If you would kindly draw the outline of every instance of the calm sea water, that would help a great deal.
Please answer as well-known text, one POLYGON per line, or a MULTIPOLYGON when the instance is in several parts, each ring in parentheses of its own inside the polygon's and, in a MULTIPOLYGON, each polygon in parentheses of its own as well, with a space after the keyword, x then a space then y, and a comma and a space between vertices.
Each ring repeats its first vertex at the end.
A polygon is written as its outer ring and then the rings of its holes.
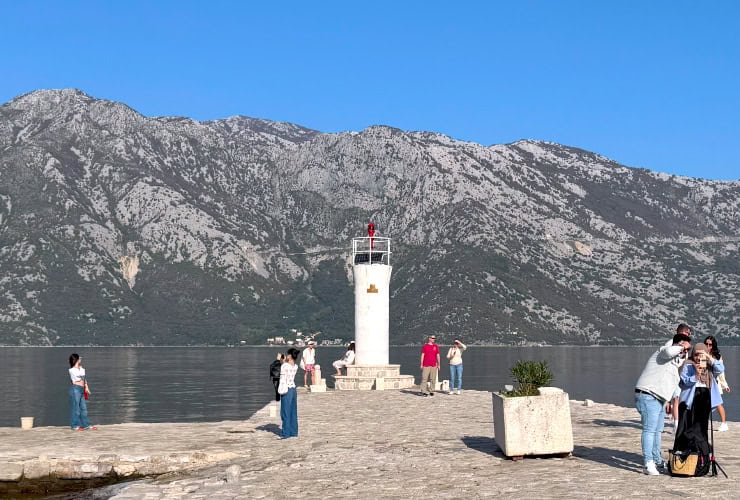
MULTIPOLYGON (((210 348, 201 347, 118 348, 27 348, 1 347, 0 360, 6 382, 0 386, 0 426, 19 426, 20 416, 34 416, 36 426, 68 426, 68 357, 71 352, 82 355, 92 393, 88 403, 91 420, 96 424, 135 422, 184 422, 246 419, 272 399, 274 394, 267 367, 280 349, 265 347, 210 348)), ((492 391, 502 389, 505 384, 512 383, 508 371, 518 359, 547 361, 555 375, 554 386, 564 388, 572 399, 587 399, 633 407, 634 384, 648 357, 656 349, 649 347, 471 347, 464 354, 463 388, 492 391)), ((419 383, 419 347, 391 347, 390 362, 401 365, 401 373, 414 375, 419 383)), ((734 368, 740 347, 726 347, 722 349, 727 369, 727 378, 730 386, 740 391, 740 370, 734 368)), ((318 346, 316 362, 324 366, 324 376, 332 373, 331 362, 341 357, 344 348, 318 346)), ((735 391, 724 397, 729 420, 740 420, 740 403, 735 391)), ((449 379, 448 366, 443 362, 442 379, 449 379)), ((302 385, 303 372, 299 370, 297 382, 302 385)), ((327 384, 332 387, 332 378, 327 376, 327 384)))

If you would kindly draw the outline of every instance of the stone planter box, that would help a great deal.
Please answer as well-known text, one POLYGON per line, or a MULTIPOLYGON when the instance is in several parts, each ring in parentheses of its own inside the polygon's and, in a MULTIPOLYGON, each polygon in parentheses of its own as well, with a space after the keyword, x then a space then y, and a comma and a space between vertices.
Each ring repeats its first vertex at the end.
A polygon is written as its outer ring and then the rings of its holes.
POLYGON ((541 388, 539 396, 515 397, 504 397, 496 393, 492 393, 495 441, 506 456, 517 459, 527 455, 559 455, 566 456, 572 453, 574 447, 568 394, 558 388, 541 388))

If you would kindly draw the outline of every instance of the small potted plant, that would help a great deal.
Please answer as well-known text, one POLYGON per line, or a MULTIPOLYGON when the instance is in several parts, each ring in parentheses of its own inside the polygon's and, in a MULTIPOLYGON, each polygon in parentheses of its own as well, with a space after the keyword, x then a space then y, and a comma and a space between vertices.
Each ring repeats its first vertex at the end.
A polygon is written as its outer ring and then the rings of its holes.
POLYGON ((513 389, 508 392, 503 394, 508 397, 534 396, 539 395, 539 388, 549 385, 555 377, 545 361, 528 361, 518 360, 511 369, 512 376, 519 385, 518 389, 513 389))
POLYGON ((572 427, 568 394, 560 389, 546 386, 555 378, 544 361, 526 361, 520 360, 511 369, 512 378, 518 383, 518 387, 507 387, 505 391, 492 394, 493 401, 494 435, 496 442, 506 456, 516 459, 520 459, 527 455, 551 455, 568 456, 573 450, 572 427))

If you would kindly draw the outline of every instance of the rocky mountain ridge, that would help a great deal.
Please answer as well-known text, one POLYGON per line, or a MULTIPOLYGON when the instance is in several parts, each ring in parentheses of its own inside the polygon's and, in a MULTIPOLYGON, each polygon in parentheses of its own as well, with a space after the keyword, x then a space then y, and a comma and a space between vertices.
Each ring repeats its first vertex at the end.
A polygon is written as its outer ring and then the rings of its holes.
POLYGON ((32 91, 0 107, 0 344, 232 344, 242 340, 256 343, 294 327, 322 331, 326 338, 352 338, 354 326, 349 243, 373 219, 383 235, 394 239, 390 335, 393 343, 419 342, 429 332, 481 342, 514 343, 632 344, 664 339, 679 321, 689 321, 699 333, 720 335, 726 342, 737 342, 740 299, 738 248, 740 244, 740 182, 708 181, 625 167, 596 154, 552 143, 525 140, 506 145, 483 146, 430 132, 408 132, 378 125, 359 132, 327 134, 294 125, 242 117, 205 122, 176 117, 146 118, 124 104, 95 99, 77 90, 32 91))

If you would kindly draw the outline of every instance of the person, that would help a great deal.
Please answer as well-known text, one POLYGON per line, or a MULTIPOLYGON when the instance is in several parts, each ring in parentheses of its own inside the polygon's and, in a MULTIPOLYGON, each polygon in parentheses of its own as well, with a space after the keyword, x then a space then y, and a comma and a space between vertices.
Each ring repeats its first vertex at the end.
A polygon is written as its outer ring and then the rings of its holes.
POLYGON ((304 386, 309 386, 312 381, 315 367, 315 351, 314 347, 315 343, 314 341, 308 341, 307 348, 302 351, 301 355, 301 359, 300 366, 304 371, 304 386))
POLYGON ((420 389, 423 396, 433 396, 436 388, 438 372, 440 365, 440 352, 439 347, 436 343, 436 335, 430 335, 426 344, 422 345, 420 361, 421 377, 420 389))
POLYGON ((461 395, 463 369, 462 354, 465 349, 466 351, 466 345, 456 338, 447 353, 447 359, 449 360, 450 370, 450 379, 449 394, 452 395, 456 385, 456 394, 461 395))
POLYGON ((350 343, 344 355, 340 360, 334 361, 332 365, 336 370, 336 376, 341 376, 341 369, 345 367, 354 363, 355 357, 355 342, 350 342, 350 343))
POLYGON ((370 248, 372 252, 374 245, 374 238, 375 232, 376 232, 374 223, 371 221, 368 225, 367 229, 368 231, 368 235, 370 242, 370 248))
POLYGON ((280 401, 280 395, 278 391, 279 384, 281 371, 281 367, 284 361, 285 357, 282 353, 278 353, 275 360, 270 364, 270 376, 274 386, 275 394, 275 401, 280 401))
POLYGON ((710 457, 710 449, 708 433, 708 424, 712 409, 722 403, 721 393, 717 383, 715 377, 724 372, 723 361, 712 357, 705 343, 698 343, 693 346, 691 357, 682 368, 680 376, 681 393, 679 407, 679 424, 674 443, 673 452, 690 452, 699 454, 697 469, 694 475, 698 476, 705 475, 709 472, 710 457))
POLYGON ((300 353, 297 348, 290 348, 285 357, 285 362, 281 365, 281 369, 279 387, 278 391, 281 396, 281 404, 280 411, 282 423, 281 437, 285 439, 298 436, 297 393, 296 391, 295 378, 298 368, 296 361, 300 353))
POLYGON ((663 461, 660 453, 661 447, 661 435, 664 424, 664 411, 666 407, 666 403, 670 400, 679 381, 679 369, 686 358, 687 353, 691 346, 690 339, 690 328, 684 324, 680 324, 674 337, 651 355, 646 364, 635 386, 635 400, 636 408, 640 415, 642 428, 641 442, 644 464, 643 472, 648 475, 659 475, 658 467, 662 467, 663 461))
POLYGON ((86 377, 86 372, 82 365, 82 358, 76 353, 72 353, 69 358, 69 362, 70 366, 69 373, 71 380, 71 385, 69 389, 70 411, 70 421, 71 429, 80 431, 89 430, 96 430, 97 428, 90 423, 88 416, 86 399, 91 393, 86 377))
MULTIPOLYGON (((715 359, 721 360, 722 359, 716 338, 710 334, 704 339, 704 343, 708 348, 712 357, 715 359)), ((719 432, 723 432, 728 431, 728 426, 726 422, 726 413, 723 404, 719 404, 717 407, 717 411, 720 417, 721 423, 718 429, 719 432)), ((731 390, 725 378, 725 372, 722 372, 717 378, 717 382, 721 391, 729 393, 731 390)))

